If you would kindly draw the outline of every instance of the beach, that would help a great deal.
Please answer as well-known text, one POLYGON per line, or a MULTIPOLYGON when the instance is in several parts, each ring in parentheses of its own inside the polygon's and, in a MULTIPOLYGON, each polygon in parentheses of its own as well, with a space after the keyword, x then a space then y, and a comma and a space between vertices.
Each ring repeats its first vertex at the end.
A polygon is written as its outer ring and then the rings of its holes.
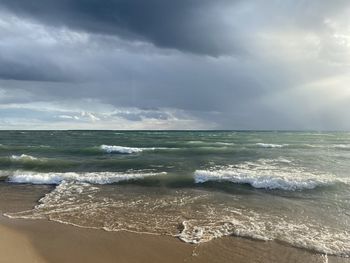
MULTIPOLYGON (((326 257, 323 255, 275 242, 265 242, 236 237, 227 237, 196 245, 185 243, 175 237, 135 233, 126 231, 110 232, 99 229, 83 228, 46 220, 10 219, 1 215, 0 220, 0 263, 59 263, 63 262, 70 263, 93 263, 97 262, 106 263, 151 263, 164 262, 175 263, 179 262, 206 263, 216 262, 224 263, 235 262, 239 263, 248 262, 301 262, 320 262, 350 263, 349 259, 331 256, 326 257)), ((38 203, 34 199, 50 190, 46 187, 38 189, 34 194, 26 194, 23 200, 25 186, 17 186, 16 192, 12 191, 12 195, 2 191, 0 198, 0 210, 2 215, 5 211, 16 211, 29 209, 38 203)))
MULTIPOLYGON (((286 246, 272 242, 260 242, 233 237, 214 241, 196 246, 184 243, 177 239, 172 237, 132 233, 123 231, 119 232, 108 232, 101 230, 87 229, 41 220, 37 221, 29 220, 10 220, 2 217, 0 221, 0 263, 58 263, 63 262, 82 263, 99 262, 103 263, 122 262, 134 263, 141 262, 147 263, 166 262, 174 263, 179 262, 220 262, 224 263, 231 262, 327 262, 325 257, 321 255, 286 246)), ((350 262, 348 259, 328 256, 328 262, 350 262)))

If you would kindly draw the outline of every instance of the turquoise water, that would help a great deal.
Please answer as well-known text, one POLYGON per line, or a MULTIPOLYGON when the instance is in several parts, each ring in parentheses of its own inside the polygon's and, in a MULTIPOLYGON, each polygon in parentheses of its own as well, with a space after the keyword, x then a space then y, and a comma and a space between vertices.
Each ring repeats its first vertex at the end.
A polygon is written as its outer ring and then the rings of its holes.
POLYGON ((186 242, 199 243, 229 235, 246 237, 262 240, 278 240, 297 247, 340 256, 350 256, 350 235, 349 231, 350 215, 350 133, 340 132, 267 132, 240 131, 36 131, 0 131, 0 174, 2 183, 7 185, 26 184, 51 184, 57 187, 39 201, 35 209, 6 215, 18 218, 44 218, 83 227, 101 228, 111 231, 127 230, 131 231, 173 235, 186 242))

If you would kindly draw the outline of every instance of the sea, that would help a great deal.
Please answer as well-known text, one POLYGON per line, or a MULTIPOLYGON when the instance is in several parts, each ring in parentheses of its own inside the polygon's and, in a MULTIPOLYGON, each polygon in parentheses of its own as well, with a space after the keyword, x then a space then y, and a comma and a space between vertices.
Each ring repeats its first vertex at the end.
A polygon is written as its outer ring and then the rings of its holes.
MULTIPOLYGON (((14 194, 19 186, 24 186, 28 193, 36 191, 39 186, 47 185, 49 190, 37 200, 37 204, 33 208, 14 212, 3 211, 8 218, 45 219, 79 227, 102 229, 108 231, 124 231, 173 236, 185 242, 199 244, 228 236, 246 238, 267 242, 275 241, 317 253, 350 258, 350 133, 346 132, 272 131, 0 131, 0 195, 14 194)), ((18 195, 24 199, 27 195, 18 195)))

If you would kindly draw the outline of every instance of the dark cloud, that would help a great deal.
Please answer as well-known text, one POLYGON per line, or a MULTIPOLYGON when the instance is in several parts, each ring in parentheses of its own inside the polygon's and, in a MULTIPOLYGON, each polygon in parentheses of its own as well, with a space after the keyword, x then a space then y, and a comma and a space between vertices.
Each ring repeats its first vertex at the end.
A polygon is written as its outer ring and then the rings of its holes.
POLYGON ((3 56, 0 50, 0 79, 9 80, 18 80, 35 81, 62 82, 67 81, 71 82, 74 78, 69 73, 65 71, 54 63, 49 63, 48 61, 42 60, 39 61, 32 58, 24 58, 26 57, 10 59, 3 56))
POLYGON ((109 0, 105 1, 97 0, 39 0, 33 1, 11 0, 1 0, 0 5, 13 13, 35 19, 44 23, 59 26, 66 26, 76 29, 101 34, 117 35, 129 39, 135 40, 148 41, 160 47, 177 49, 183 51, 216 56, 237 51, 241 48, 232 40, 236 34, 221 19, 219 9, 224 10, 226 5, 231 5, 237 1, 219 0, 215 1, 209 0, 178 0, 174 1, 156 0, 109 0))
POLYGON ((350 127, 346 117, 340 112, 349 112, 347 87, 350 59, 350 3, 344 0, 327 1, 307 0, 246 0, 170 0, 38 0, 34 1, 14 0, 0 0, 0 106, 10 122, 22 113, 16 107, 35 110, 29 115, 41 121, 42 127, 59 121, 64 128, 64 122, 74 123, 82 120, 88 126, 90 120, 106 129, 111 119, 117 128, 125 122, 125 127, 152 127, 154 121, 164 128, 187 124, 191 127, 210 127, 232 129, 292 129, 336 127, 340 129, 350 127), (35 111, 41 104, 46 103, 42 111, 35 111), (132 110, 117 110, 121 108, 132 108, 132 110), (50 109, 50 104, 55 104, 55 109, 50 109), (81 112, 90 113, 81 117, 81 112))

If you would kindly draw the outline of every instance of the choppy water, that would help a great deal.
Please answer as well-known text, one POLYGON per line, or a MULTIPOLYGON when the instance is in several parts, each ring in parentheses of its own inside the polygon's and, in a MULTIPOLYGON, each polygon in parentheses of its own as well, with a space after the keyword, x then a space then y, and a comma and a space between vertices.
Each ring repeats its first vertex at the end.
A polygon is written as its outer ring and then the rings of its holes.
POLYGON ((45 218, 84 227, 100 228, 110 231, 125 230, 178 236, 184 242, 199 243, 229 235, 233 235, 262 240, 277 240, 298 247, 322 253, 350 257, 350 133, 330 132, 326 133, 310 132, 191 132, 173 132, 60 131, 1 131, 0 136, 0 176, 4 184, 53 184, 57 187, 41 199, 34 209, 17 213, 8 213, 8 217, 23 218, 45 218))

